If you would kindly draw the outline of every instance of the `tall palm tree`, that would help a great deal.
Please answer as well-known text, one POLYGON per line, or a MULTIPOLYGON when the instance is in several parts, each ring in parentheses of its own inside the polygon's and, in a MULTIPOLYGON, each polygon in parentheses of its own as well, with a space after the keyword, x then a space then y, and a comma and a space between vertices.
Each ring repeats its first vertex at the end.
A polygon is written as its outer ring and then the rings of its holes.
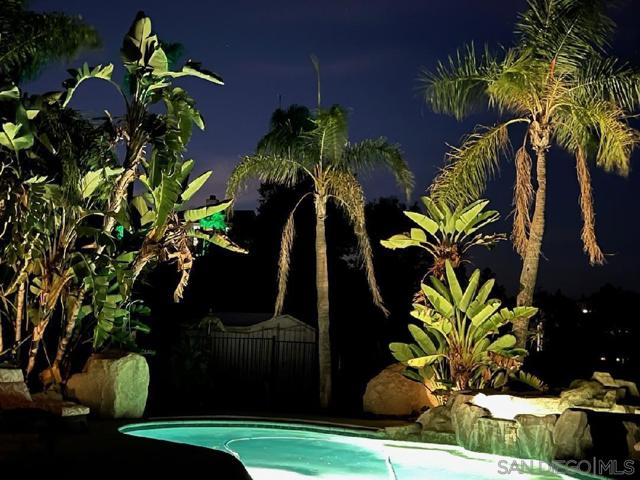
POLYGON ((94 48, 100 45, 100 41, 97 32, 91 27, 84 23, 81 18, 53 12, 41 13, 30 11, 25 8, 26 0, 3 0, 0 10, 0 79, 12 81, 16 83, 23 79, 29 79, 38 74, 41 68, 51 61, 73 57, 81 48, 94 48))
MULTIPOLYGON (((581 238, 591 264, 603 264, 605 257, 597 242, 589 163, 627 176, 631 153, 638 141, 638 132, 628 125, 628 114, 640 103, 640 75, 630 67, 607 54, 605 48, 615 25, 607 15, 604 0, 528 0, 528 9, 520 16, 516 32, 517 40, 514 46, 495 55, 486 48, 480 54, 471 44, 437 66, 436 71, 422 74, 422 92, 426 101, 436 112, 449 113, 460 119, 484 103, 499 113, 501 120, 492 126, 479 127, 448 153, 447 164, 431 186, 432 196, 452 204, 474 200, 479 197, 502 159, 509 154, 510 137, 523 132, 513 126, 524 125, 524 135, 516 140, 515 167, 513 244, 523 260, 517 304, 521 306, 532 304, 545 225, 546 186, 548 150, 556 144, 575 158, 583 223, 581 238), (533 189, 531 152, 534 156, 537 188, 533 189)), ((514 324, 520 346, 524 346, 527 336, 527 319, 521 319, 514 324)))
POLYGON ((331 346, 329 332, 329 281, 325 224, 328 202, 332 202, 340 208, 348 218, 357 238, 360 256, 375 305, 387 315, 374 273, 371 247, 365 225, 365 199, 362 187, 355 173, 380 166, 388 167, 401 187, 408 196, 413 185, 413 177, 398 146, 388 143, 384 138, 370 139, 355 143, 349 143, 347 113, 343 107, 336 105, 326 108, 320 106, 312 113, 304 106, 292 105, 287 110, 277 109, 272 116, 270 130, 259 142, 256 154, 247 156, 235 167, 228 181, 227 196, 235 198, 238 191, 253 177, 265 182, 288 186, 309 182, 313 188, 302 195, 290 213, 283 229, 279 262, 278 285, 275 313, 279 314, 283 307, 290 262, 290 254, 295 234, 294 214, 304 200, 312 198, 315 206, 316 230, 315 245, 320 398, 322 408, 329 407, 331 396, 331 346))

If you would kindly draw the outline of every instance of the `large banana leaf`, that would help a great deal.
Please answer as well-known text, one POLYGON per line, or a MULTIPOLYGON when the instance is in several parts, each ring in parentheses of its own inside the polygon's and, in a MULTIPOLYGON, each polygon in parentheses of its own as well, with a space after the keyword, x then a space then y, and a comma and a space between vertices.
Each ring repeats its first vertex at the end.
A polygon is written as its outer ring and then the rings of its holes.
POLYGON ((70 69, 69 73, 73 76, 62 83, 66 91, 64 95, 63 107, 66 107, 72 99, 79 85, 86 80, 93 78, 110 81, 113 71, 113 64, 99 65, 91 67, 86 63, 78 69, 70 69))
POLYGON ((184 211, 184 220, 191 222, 195 222, 201 219, 215 214, 223 211, 229 208, 233 201, 231 200, 225 200, 216 205, 208 206, 196 209, 192 209, 184 211))

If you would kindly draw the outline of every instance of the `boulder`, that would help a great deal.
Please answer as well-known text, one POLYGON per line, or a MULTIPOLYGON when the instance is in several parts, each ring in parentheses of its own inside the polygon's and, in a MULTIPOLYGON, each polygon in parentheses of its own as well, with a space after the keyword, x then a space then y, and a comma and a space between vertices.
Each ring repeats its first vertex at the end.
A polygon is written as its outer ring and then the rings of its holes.
POLYGON ((561 392, 560 396, 564 405, 568 408, 575 406, 604 409, 610 409, 615 405, 618 394, 617 387, 610 388, 595 380, 577 380, 572 382, 569 389, 561 392))
POLYGON ((622 424, 624 425, 626 432, 626 438, 628 450, 628 458, 640 460, 640 427, 638 423, 626 421, 622 424))
POLYGON ((67 383, 67 394, 89 407, 97 415, 107 418, 139 418, 143 415, 147 400, 149 380, 149 369, 145 358, 137 354, 130 353, 120 357, 105 357, 97 355, 90 357, 85 366, 83 372, 72 376, 67 383))
POLYGON ((592 376, 592 380, 596 381, 605 387, 616 388, 618 387, 616 381, 609 372, 594 372, 592 376))
POLYGON ((473 430, 477 420, 481 418, 490 416, 490 411, 463 401, 462 397, 453 401, 451 409, 451 417, 452 425, 456 436, 457 444, 465 448, 470 449, 478 443, 477 439, 472 439, 473 430))
POLYGON ((454 432, 451 419, 451 407, 446 405, 442 405, 430 409, 422 414, 416 421, 417 423, 421 424, 424 431, 441 432, 446 432, 450 433, 454 432))
POLYGON ((403 373, 406 367, 402 363, 397 363, 386 368, 368 382, 363 399, 363 411, 378 415, 401 416, 406 416, 418 413, 428 408, 438 405, 437 399, 425 386, 404 376, 403 373))
POLYGON ((384 428, 384 432, 388 438, 395 440, 408 441, 415 441, 420 439, 421 427, 419 424, 415 423, 405 425, 386 427, 384 428))
POLYGON ((631 397, 637 400, 640 396, 637 385, 633 381, 622 380, 616 379, 616 383, 618 387, 624 391, 622 398, 626 398, 631 397))
POLYGON ((593 440, 591 435, 591 431, 586 411, 569 409, 564 411, 556 421, 553 432, 553 441, 556 447, 555 459, 579 459, 586 458, 588 453, 593 447, 593 440))
POLYGON ((468 441, 464 446, 468 449, 474 451, 498 455, 514 457, 518 456, 518 436, 517 423, 512 420, 499 419, 483 416, 479 416, 471 427, 468 436, 468 441))
POLYGON ((517 429, 518 457, 522 458, 543 460, 549 462, 553 460, 555 453, 555 447, 553 437, 553 433, 555 425, 557 419, 556 415, 551 415, 539 416, 526 414, 524 415, 516 415, 515 420, 517 424, 517 429))
POLYGON ((2 367, 0 370, 0 383, 5 383, 24 382, 24 378, 22 370, 18 368, 12 368, 2 367))

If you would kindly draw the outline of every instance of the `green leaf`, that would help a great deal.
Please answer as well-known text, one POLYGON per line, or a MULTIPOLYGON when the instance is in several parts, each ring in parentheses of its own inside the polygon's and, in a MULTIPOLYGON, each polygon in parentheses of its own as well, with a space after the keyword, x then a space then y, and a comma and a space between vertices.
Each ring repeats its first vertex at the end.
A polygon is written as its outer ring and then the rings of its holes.
POLYGON ((421 199, 427 210, 438 222, 444 219, 444 214, 442 211, 430 197, 424 196, 421 199))
POLYGON ((536 315, 539 309, 535 307, 525 306, 518 306, 520 307, 515 307, 512 311, 515 318, 529 319, 536 315))
POLYGON ((435 276, 430 276, 429 279, 435 289, 450 302, 452 301, 451 296, 450 290, 435 276))
POLYGON ((131 204, 136 210, 139 214, 141 218, 142 217, 149 212, 149 208, 147 204, 142 195, 141 195, 134 197, 131 202, 131 204))
POLYGON ((465 207, 459 215, 456 221, 455 226, 456 231, 465 231, 472 225, 477 222, 477 218, 480 213, 488 204, 490 200, 479 200, 465 207))
POLYGON ((461 312, 466 312, 476 292, 479 283, 480 275, 480 270, 476 269, 472 274, 470 278, 466 289, 459 303, 458 307, 461 312))
POLYGON ((94 67, 89 67, 88 63, 84 63, 82 67, 78 69, 72 69, 68 71, 72 76, 63 83, 63 87, 67 90, 64 96, 63 107, 67 107, 80 84, 87 79, 95 78, 110 81, 113 71, 113 64, 108 64, 104 66, 98 65, 94 67))
POLYGON ((188 201, 192 198, 195 193, 197 193, 208 180, 213 172, 208 170, 191 182, 189 184, 185 190, 181 195, 181 200, 183 203, 188 201))
POLYGON ((516 337, 510 334, 507 334, 500 337, 494 341, 488 346, 487 350, 493 352, 498 352, 514 347, 517 341, 516 337))
POLYGON ((0 132, 0 145, 4 146, 16 152, 32 147, 34 142, 34 135, 29 131, 28 127, 20 123, 15 124, 11 122, 2 123, 2 132, 0 132))
POLYGON ((445 263, 445 267, 447 280, 452 297, 454 302, 456 306, 459 306, 462 299, 463 292, 457 278, 450 261, 446 259, 445 263))
POLYGON ((193 237, 201 239, 224 249, 238 253, 246 254, 248 251, 232 242, 227 236, 221 233, 217 232, 213 234, 208 235, 198 232, 192 235, 193 237))
POLYGON ((411 350, 408 345, 404 343, 394 342, 389 345, 390 350, 395 359, 401 362, 405 362, 410 359, 413 358, 413 354, 411 350))
POLYGON ((410 323, 408 327, 412 336, 423 351, 427 354, 436 354, 438 350, 436 346, 426 332, 417 326, 410 323))
POLYGON ((20 92, 19 88, 15 85, 10 85, 12 86, 7 86, 0 88, 0 101, 8 101, 6 100, 12 101, 20 99, 20 92))
POLYGON ((415 240, 411 238, 404 234, 396 234, 386 240, 381 240, 380 242, 383 247, 390 249, 402 249, 410 247, 417 247, 421 246, 420 241, 415 240))
POLYGON ((174 210, 181 192, 181 187, 175 178, 163 174, 160 185, 154 192, 154 196, 156 200, 156 216, 152 227, 156 228, 165 224, 170 213, 174 210))
POLYGON ((405 363, 410 366, 416 368, 422 368, 428 365, 431 365, 437 361, 446 357, 442 354, 435 354, 433 355, 429 355, 422 357, 410 359, 405 363))
POLYGON ((480 288, 476 296, 475 301, 480 302, 478 303, 484 304, 487 300, 492 290, 495 283, 495 279, 490 279, 484 283, 480 288))
POLYGON ((425 215, 416 212, 406 211, 405 210, 404 214, 422 228, 430 234, 435 236, 438 230, 438 223, 432 219, 425 215))
POLYGON ((417 228, 412 228, 410 232, 410 235, 411 239, 415 240, 421 243, 427 242, 427 238, 425 233, 424 230, 417 228))
POLYGON ((175 78, 189 76, 200 78, 215 84, 224 85, 224 80, 217 74, 201 67, 201 63, 192 61, 188 61, 183 67, 181 71, 176 72, 168 71, 163 75, 175 78))
POLYGON ((480 311, 471 317, 472 324, 477 326, 480 325, 492 315, 500 308, 501 302, 498 300, 492 300, 489 304, 484 306, 480 311))
POLYGON ((452 316, 454 312, 454 308, 452 304, 443 296, 434 289, 428 286, 423 284, 422 289, 426 296, 429 301, 437 312, 444 316, 448 318, 452 316))
POLYGON ((223 201, 216 205, 203 207, 196 209, 192 209, 184 211, 184 220, 191 222, 195 222, 203 218, 225 210, 232 204, 233 200, 227 200, 223 201))

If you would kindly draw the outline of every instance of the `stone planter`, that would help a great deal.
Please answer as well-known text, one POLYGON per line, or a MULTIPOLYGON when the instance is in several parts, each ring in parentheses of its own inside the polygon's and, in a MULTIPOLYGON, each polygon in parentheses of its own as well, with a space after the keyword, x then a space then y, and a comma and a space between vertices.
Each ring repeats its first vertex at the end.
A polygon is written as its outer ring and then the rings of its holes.
POLYGON ((81 373, 73 375, 67 383, 67 394, 90 407, 92 413, 104 418, 139 418, 143 416, 148 394, 149 378, 149 370, 147 362, 143 356, 132 353, 111 355, 95 354, 90 357, 81 373))

